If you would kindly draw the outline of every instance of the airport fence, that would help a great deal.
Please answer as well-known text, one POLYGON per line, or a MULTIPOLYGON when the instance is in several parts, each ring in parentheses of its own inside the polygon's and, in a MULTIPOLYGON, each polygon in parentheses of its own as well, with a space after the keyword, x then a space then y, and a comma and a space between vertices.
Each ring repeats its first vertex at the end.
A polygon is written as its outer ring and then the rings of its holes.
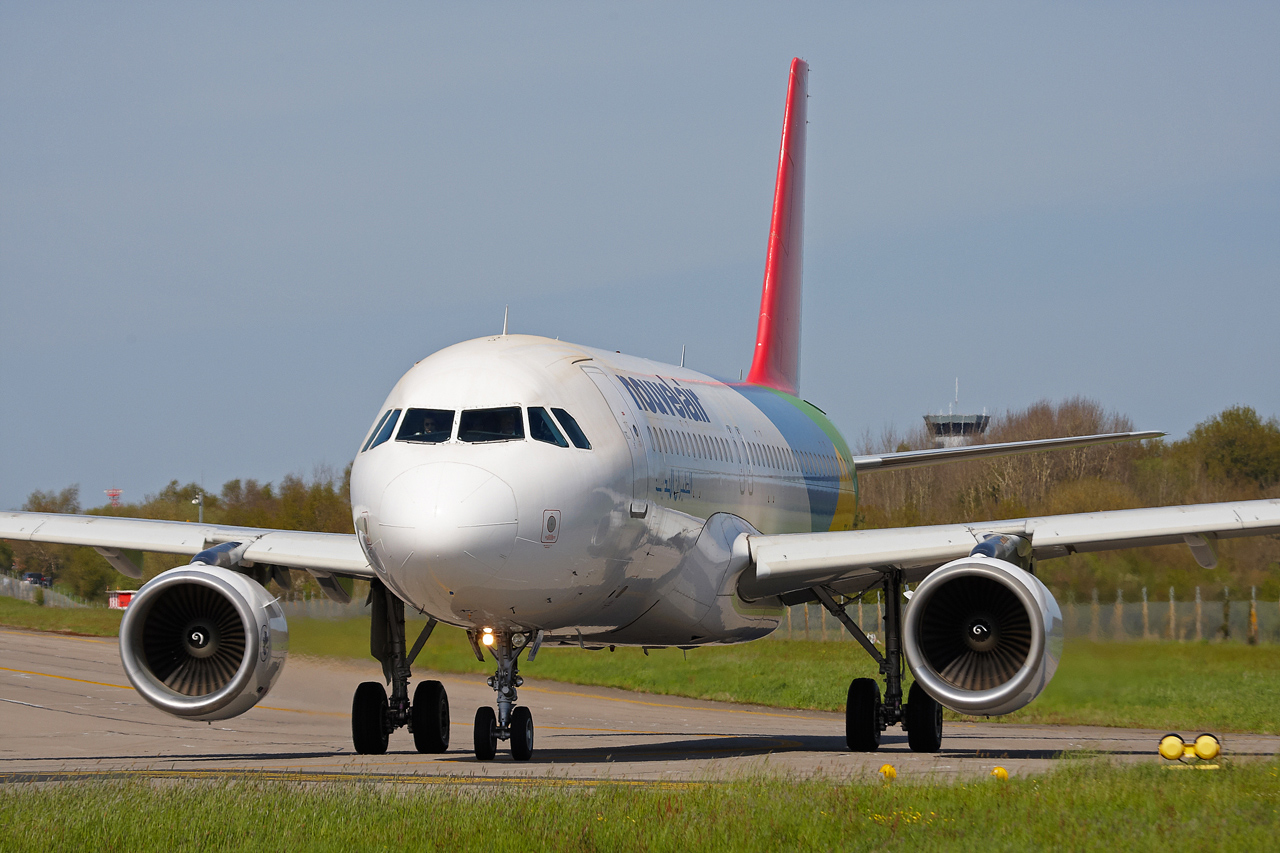
MULTIPOLYGON (((358 596, 347 604, 341 604, 321 595, 289 592, 279 600, 286 617, 338 620, 366 615, 368 611, 364 609, 364 596, 358 596)), ((87 600, 74 595, 24 582, 18 578, 0 575, 0 595, 30 602, 37 601, 38 591, 43 591, 44 606, 64 608, 106 608, 106 602, 87 600)))
POLYGON ((350 603, 344 604, 332 600, 323 595, 314 595, 308 592, 290 592, 278 599, 287 619, 292 617, 328 620, 340 620, 369 615, 370 611, 365 605, 365 595, 355 595, 350 603))
MULTIPOLYGON (((1146 590, 1117 590, 1115 600, 1102 601, 1096 588, 1088 601, 1078 601, 1071 593, 1057 596, 1063 613, 1064 633, 1069 638, 1084 638, 1099 642, 1146 641, 1280 643, 1280 601, 1258 599, 1255 587, 1241 594, 1229 588, 1204 589, 1196 587, 1192 596, 1179 600, 1172 588, 1159 599, 1146 590)), ((853 642, 851 635, 818 603, 789 606, 774 638, 828 642, 853 642)), ((346 605, 309 591, 290 591, 278 600, 287 618, 339 620, 368 616, 364 595, 357 595, 346 605)), ((849 604, 847 612, 856 624, 879 645, 883 613, 882 593, 877 591, 849 604)), ((0 576, 0 595, 34 602, 41 587, 7 576, 0 576)), ((45 606, 69 608, 106 607, 103 603, 90 601, 52 589, 43 589, 45 606)))
MULTIPOLYGON (((1258 599, 1256 587, 1240 592, 1229 588, 1205 589, 1196 586, 1193 595, 1180 601, 1172 587, 1159 600, 1144 588, 1129 591, 1118 589, 1114 601, 1101 601, 1096 588, 1088 601, 1080 602, 1071 593, 1056 596, 1062 610, 1065 636, 1101 642, 1150 641, 1205 641, 1259 643, 1280 643, 1280 601, 1258 599)), ((854 642, 844 627, 817 602, 788 607, 779 630, 772 636, 778 639, 842 642, 854 642)), ((876 644, 883 618, 882 592, 877 591, 849 604, 846 612, 876 644)))
POLYGON ((26 583, 16 578, 5 576, 0 576, 0 595, 27 601, 37 601, 38 590, 43 593, 45 606, 68 608, 84 608, 96 606, 83 598, 33 584, 26 583))

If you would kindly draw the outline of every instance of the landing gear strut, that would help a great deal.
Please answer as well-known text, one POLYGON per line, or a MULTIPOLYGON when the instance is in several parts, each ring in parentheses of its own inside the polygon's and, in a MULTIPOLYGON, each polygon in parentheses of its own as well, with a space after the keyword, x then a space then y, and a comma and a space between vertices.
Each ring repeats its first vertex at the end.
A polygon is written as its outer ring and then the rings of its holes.
POLYGON ((942 733, 942 707, 917 683, 913 683, 905 704, 902 686, 905 670, 901 641, 903 589, 902 571, 886 571, 882 585, 885 602, 884 625, 885 653, 881 653, 846 612, 846 605, 839 604, 828 589, 814 586, 813 591, 825 608, 832 613, 878 664, 885 683, 883 700, 875 679, 859 678, 850 683, 846 707, 846 741, 852 751, 873 751, 879 748, 882 732, 890 725, 901 724, 907 732, 910 749, 917 752, 936 752, 940 749, 942 733))
POLYGON ((518 671, 518 658, 525 648, 529 648, 529 661, 534 659, 541 644, 543 633, 537 632, 531 643, 529 634, 486 630, 468 632, 474 652, 479 660, 484 661, 483 648, 488 648, 497 663, 497 669, 487 682, 497 693, 497 712, 491 707, 482 707, 477 710, 474 728, 474 752, 479 761, 490 761, 496 756, 498 740, 509 741, 513 760, 528 761, 533 753, 534 726, 531 712, 527 707, 517 706, 517 690, 524 682, 518 671))
POLYGON ((375 578, 371 583, 369 602, 372 606, 370 650, 373 657, 381 662, 386 681, 393 687, 389 698, 381 682, 367 682, 360 684, 354 696, 352 708, 352 729, 354 749, 361 754, 385 754, 390 734, 398 728, 407 726, 412 732, 416 749, 423 753, 444 753, 449 747, 450 719, 447 692, 439 681, 426 681, 418 684, 411 703, 409 696, 410 667, 437 624, 436 620, 430 619, 411 650, 406 651, 404 609, 403 602, 375 578))

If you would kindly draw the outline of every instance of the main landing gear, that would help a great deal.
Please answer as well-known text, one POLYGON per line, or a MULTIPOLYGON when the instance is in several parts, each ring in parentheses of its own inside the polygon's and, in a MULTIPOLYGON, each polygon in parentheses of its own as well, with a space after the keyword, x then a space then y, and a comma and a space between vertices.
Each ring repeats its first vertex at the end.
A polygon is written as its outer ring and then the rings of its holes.
POLYGON ((517 761, 528 761, 533 753, 534 728, 532 715, 528 707, 516 706, 517 690, 524 682, 518 671, 518 658, 525 648, 529 649, 528 660, 533 661, 542 642, 542 632, 537 632, 531 643, 529 634, 484 629, 483 633, 472 630, 468 635, 477 658, 484 662, 483 648, 487 648, 496 660, 498 668, 487 683, 497 694, 497 712, 491 707, 480 707, 476 713, 474 727, 474 752, 479 761, 493 760, 496 755, 498 742, 509 740, 512 758, 517 761))
POLYGON ((419 682, 410 703, 409 694, 410 666, 438 623, 430 619, 412 649, 406 652, 403 602, 376 579, 371 583, 370 600, 372 607, 370 652, 382 663, 385 679, 393 688, 389 698, 381 682, 365 682, 358 686, 352 703, 352 731, 355 750, 361 754, 385 754, 390 733, 406 725, 412 733, 417 751, 423 753, 442 753, 447 751, 450 738, 450 719, 448 698, 444 686, 438 681, 419 682))
POLYGON ((911 750, 917 752, 936 752, 940 750, 942 735, 942 706, 917 683, 913 683, 904 705, 902 686, 905 670, 901 641, 903 583, 901 570, 892 570, 885 573, 883 584, 885 605, 884 622, 885 653, 881 653, 846 612, 846 605, 838 604, 830 591, 823 587, 814 587, 813 591, 824 607, 832 613, 878 664, 885 681, 883 701, 876 679, 855 678, 849 686, 846 707, 846 741, 850 750, 864 752, 877 750, 880 746, 881 734, 889 725, 900 724, 906 730, 911 750))

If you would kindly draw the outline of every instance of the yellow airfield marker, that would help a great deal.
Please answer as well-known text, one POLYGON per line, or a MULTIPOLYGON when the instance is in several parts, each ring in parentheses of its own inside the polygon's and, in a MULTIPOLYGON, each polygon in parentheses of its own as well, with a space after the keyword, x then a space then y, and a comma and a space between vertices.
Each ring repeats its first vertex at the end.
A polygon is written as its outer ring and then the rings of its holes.
POLYGON ((1219 765, 1205 763, 1221 755, 1221 745, 1216 736, 1206 733, 1197 736, 1192 743, 1186 743, 1180 735, 1170 733, 1162 738, 1157 751, 1161 757, 1172 763, 1164 765, 1167 769, 1186 769, 1190 768, 1207 770, 1219 769, 1219 765))
POLYGON ((1008 779, 1008 772, 1004 767, 998 766, 991 771, 990 775, 999 780, 1004 781, 1008 779))
POLYGON ((896 777, 896 770, 891 764, 884 764, 879 769, 879 773, 881 774, 885 781, 893 781, 896 777))

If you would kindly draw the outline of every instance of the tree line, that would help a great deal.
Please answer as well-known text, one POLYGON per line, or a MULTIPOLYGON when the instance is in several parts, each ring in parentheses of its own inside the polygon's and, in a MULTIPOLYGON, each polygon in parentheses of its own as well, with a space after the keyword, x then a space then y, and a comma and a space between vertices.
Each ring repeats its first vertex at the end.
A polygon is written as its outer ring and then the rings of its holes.
MULTIPOLYGON (((860 477, 857 525, 863 528, 940 524, 1150 506, 1280 497, 1280 422, 1263 418, 1251 407, 1230 407, 1199 424, 1183 439, 1123 443, 889 472, 869 472, 860 477)), ((227 481, 216 494, 176 480, 138 503, 82 509, 78 487, 31 493, 22 509, 194 521, 202 499, 206 523, 350 533, 350 464, 341 474, 322 468, 307 478, 291 474, 275 485, 251 479, 227 481)), ((1095 588, 1112 598, 1117 588, 1132 590, 1147 586, 1164 597, 1170 585, 1184 598, 1198 585, 1217 594, 1225 585, 1241 598, 1254 586, 1269 599, 1280 595, 1280 541, 1265 536, 1220 542, 1218 568, 1201 570, 1184 546, 1170 546, 1067 557, 1045 562, 1037 571, 1056 593, 1087 601, 1095 588)), ((988 443, 1133 430, 1131 420, 1088 399, 1075 398, 1056 403, 1045 401, 994 418, 981 441, 988 443)), ((0 542, 0 568, 43 572, 69 591, 88 599, 103 599, 106 589, 136 583, 120 576, 91 548, 0 542)), ((922 426, 911 434, 886 433, 863 437, 861 453, 932 447, 933 439, 922 426)), ((146 554, 144 579, 184 562, 175 555, 146 554)), ((295 581, 306 585, 310 580, 295 573, 295 581)))
MULTIPOLYGON (((1131 508, 1280 497, 1280 421, 1262 418, 1253 408, 1237 405, 1206 419, 1181 440, 1148 440, 885 472, 869 472, 859 478, 858 527, 870 528, 952 523, 1131 508)), ((1070 556, 1045 562, 1037 572, 1055 592, 1088 601, 1094 588, 1112 598, 1118 587, 1128 590, 1149 587, 1163 599, 1172 585, 1180 596, 1190 596, 1197 585, 1217 598, 1224 586, 1247 598, 1251 585, 1271 599, 1280 593, 1280 541, 1265 536, 1219 542, 1219 566, 1211 571, 1199 568, 1184 545, 1070 556)), ((1057 403, 1046 401, 994 418, 979 444, 1134 430, 1131 420, 1088 399, 1075 398, 1057 403)), ((863 453, 929 448, 934 441, 924 427, 906 436, 891 431, 863 438, 863 453)))
MULTIPOLYGON (((181 484, 175 479, 157 493, 145 496, 141 502, 84 509, 81 505, 78 485, 55 491, 33 491, 22 507, 23 511, 71 513, 183 521, 197 521, 202 503, 205 523, 343 533, 352 532, 350 504, 350 465, 340 474, 321 467, 309 478, 289 474, 276 485, 251 479, 227 481, 216 494, 194 483, 181 484)), ((60 587, 88 600, 105 600, 106 589, 135 587, 142 582, 120 576, 93 548, 22 542, 0 542, 0 566, 11 572, 37 571, 53 579, 60 587)), ((143 581, 187 561, 180 555, 146 553, 144 557, 143 581)), ((303 573, 293 573, 295 586, 318 589, 303 573)))

